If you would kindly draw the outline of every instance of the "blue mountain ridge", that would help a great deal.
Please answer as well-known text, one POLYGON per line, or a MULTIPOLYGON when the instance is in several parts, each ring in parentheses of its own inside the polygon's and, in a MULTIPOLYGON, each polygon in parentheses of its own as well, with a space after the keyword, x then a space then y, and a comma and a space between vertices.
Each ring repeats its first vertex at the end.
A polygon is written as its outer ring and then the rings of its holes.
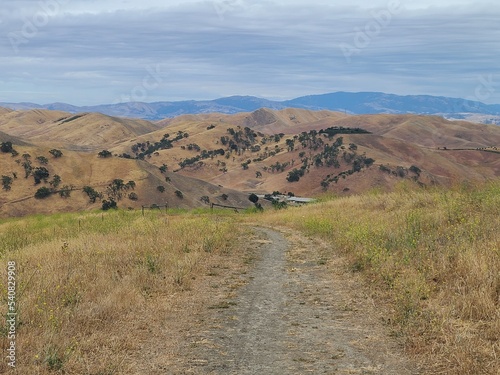
POLYGON ((186 114, 219 113, 231 114, 254 111, 261 108, 268 108, 278 110, 286 108, 296 108, 314 110, 324 110, 339 111, 354 114, 421 114, 451 116, 458 118, 466 114, 500 115, 500 104, 489 104, 457 98, 425 95, 411 95, 403 96, 378 92, 336 92, 317 95, 310 95, 284 101, 274 101, 252 96, 234 96, 210 100, 192 100, 171 102, 167 101, 148 103, 137 102, 110 104, 91 106, 76 106, 64 103, 56 103, 41 105, 30 103, 0 103, 1 107, 17 110, 36 109, 60 110, 72 113, 83 112, 96 112, 108 115, 153 120, 159 120, 186 114))

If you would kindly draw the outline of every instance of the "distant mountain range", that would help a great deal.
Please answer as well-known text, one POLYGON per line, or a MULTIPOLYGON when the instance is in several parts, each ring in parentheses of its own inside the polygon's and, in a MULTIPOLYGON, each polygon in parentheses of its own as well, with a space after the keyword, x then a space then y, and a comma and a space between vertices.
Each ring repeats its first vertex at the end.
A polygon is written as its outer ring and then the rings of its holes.
POLYGON ((80 107, 62 103, 56 103, 41 105, 30 103, 0 103, 0 106, 16 110, 23 109, 40 109, 59 110, 72 113, 85 112, 99 112, 107 115, 152 120, 159 120, 186 114, 220 113, 231 114, 254 111, 264 107, 277 110, 288 108, 298 108, 312 110, 328 110, 345 112, 351 114, 418 114, 439 115, 447 118, 462 119, 470 118, 472 114, 491 115, 491 119, 482 119, 483 122, 499 123, 500 117, 500 104, 489 105, 484 103, 457 98, 441 97, 425 95, 416 95, 402 96, 377 92, 362 92, 356 93, 340 92, 326 94, 305 96, 285 101, 273 101, 251 96, 234 96, 204 101, 194 101, 158 102, 150 103, 134 102, 80 107))

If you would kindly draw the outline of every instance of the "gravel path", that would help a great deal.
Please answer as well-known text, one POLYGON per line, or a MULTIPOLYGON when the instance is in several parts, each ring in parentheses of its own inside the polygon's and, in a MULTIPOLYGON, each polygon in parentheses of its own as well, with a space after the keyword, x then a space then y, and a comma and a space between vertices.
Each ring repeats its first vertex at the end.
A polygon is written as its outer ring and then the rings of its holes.
POLYGON ((208 327, 190 338, 198 344, 192 346, 185 363, 190 367, 180 373, 189 374, 354 374, 375 374, 394 375, 417 374, 402 353, 400 348, 387 334, 387 330, 369 297, 357 288, 359 282, 333 259, 324 260, 321 256, 325 246, 290 231, 287 232, 288 241, 279 231, 263 228, 254 228, 257 237, 252 242, 258 250, 259 258, 247 277, 247 284, 237 290, 236 296, 219 305, 203 325, 208 327))

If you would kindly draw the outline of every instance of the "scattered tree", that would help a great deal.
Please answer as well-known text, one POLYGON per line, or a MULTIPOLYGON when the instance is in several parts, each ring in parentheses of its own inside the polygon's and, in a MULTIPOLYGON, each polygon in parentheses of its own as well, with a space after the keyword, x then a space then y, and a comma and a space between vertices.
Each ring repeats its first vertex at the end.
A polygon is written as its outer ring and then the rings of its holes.
POLYGON ((183 194, 180 190, 176 190, 175 193, 177 197, 181 199, 183 198, 183 194))
POLYGON ((58 189, 57 188, 61 182, 61 178, 58 174, 54 175, 52 181, 49 182, 49 183, 54 189, 58 189))
POLYGON ((52 192, 49 188, 45 187, 40 187, 36 192, 34 196, 37 199, 43 199, 51 195, 52 193, 52 192))
POLYGON ((163 164, 163 165, 159 167, 159 169, 161 173, 165 173, 166 172, 168 168, 166 164, 163 164))
POLYGON ((74 188, 74 186, 70 185, 64 185, 58 192, 61 198, 66 198, 70 197, 71 192, 74 188))
POLYGON ((110 151, 106 150, 103 150, 99 152, 98 155, 101 158, 108 158, 112 156, 112 153, 110 151))
POLYGON ((41 164, 46 165, 48 164, 48 159, 46 157, 42 156, 39 156, 36 158, 41 164))
POLYGON ((302 176, 303 178, 304 173, 304 169, 302 168, 300 169, 295 169, 289 172, 287 177, 287 181, 291 182, 295 182, 299 181, 302 176))
POLYGON ((50 175, 48 170, 44 167, 37 167, 32 171, 32 175, 33 175, 35 181, 35 185, 40 184, 42 180, 45 182, 47 182, 47 180, 50 175))
POLYGON ((57 158, 62 157, 63 153, 59 150, 57 149, 53 149, 48 152, 55 158, 57 158))
POLYGON ((102 205, 102 210, 106 211, 110 209, 117 209, 117 205, 116 201, 114 201, 111 197, 110 200, 103 200, 102 205))
POLYGON ((256 194, 252 193, 253 194, 250 194, 248 199, 253 203, 256 204, 258 202, 259 198, 256 194))
POLYGON ((96 201, 96 199, 102 199, 103 195, 103 194, 97 191, 91 187, 89 186, 84 186, 83 188, 83 192, 87 194, 89 198, 91 203, 95 203, 96 201))
POLYGON ((12 177, 8 176, 2 175, 2 183, 3 189, 7 191, 11 190, 11 185, 13 180, 12 177))
POLYGON ((2 142, 0 145, 0 151, 4 153, 11 153, 13 151, 13 147, 12 142, 8 141, 6 142, 2 142))
POLYGON ((137 201, 138 200, 138 196, 135 192, 131 192, 128 196, 129 199, 133 201, 137 201))
POLYGON ((157 186, 157 190, 161 193, 165 192, 165 187, 161 185, 159 186, 157 186))

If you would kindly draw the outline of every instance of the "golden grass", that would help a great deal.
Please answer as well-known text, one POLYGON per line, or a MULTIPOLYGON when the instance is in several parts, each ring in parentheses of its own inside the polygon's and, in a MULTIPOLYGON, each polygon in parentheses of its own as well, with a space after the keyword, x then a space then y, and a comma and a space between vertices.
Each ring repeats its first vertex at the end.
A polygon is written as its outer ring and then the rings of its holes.
MULTIPOLYGON (((391 194, 375 191, 358 196, 339 198, 329 197, 314 205, 278 211, 239 215, 231 213, 176 212, 168 216, 155 212, 138 213, 125 211, 39 216, 0 221, 0 275, 1 315, 6 313, 7 291, 7 261, 16 261, 17 267, 19 324, 17 328, 18 372, 32 374, 66 373, 71 374, 101 374, 142 373, 138 359, 143 356, 148 336, 156 335, 163 341, 180 318, 188 323, 196 301, 202 297, 217 307, 216 290, 209 285, 200 293, 200 279, 230 272, 230 258, 244 262, 244 254, 236 252, 237 239, 245 239, 240 223, 245 221, 273 226, 287 226, 309 236, 320 237, 331 244, 331 256, 339 252, 347 256, 352 272, 362 272, 377 302, 387 311, 386 322, 395 335, 405 339, 407 352, 421 362, 429 374, 498 374, 500 342, 500 236, 499 231, 500 183, 492 183, 481 187, 462 186, 451 189, 418 189, 401 184, 391 194)), ((3 324, 0 341, 3 351, 9 347, 3 324)), ((6 361, 1 361, 0 371, 8 370, 6 361)))
POLYGON ((330 200, 306 207, 262 214, 261 220, 270 225, 286 225, 312 236, 319 236, 331 242, 331 253, 339 251, 349 256, 352 270, 363 272, 380 301, 386 301, 390 314, 387 318, 395 333, 405 337, 407 351, 421 360, 431 374, 497 374, 500 367, 500 252, 499 216, 500 208, 500 184, 496 183, 479 188, 459 187, 449 190, 413 190, 402 184, 394 193, 375 193, 330 200))
MULTIPOLYGON (((147 327, 161 327, 169 310, 209 267, 228 256, 240 231, 230 217, 185 214, 172 216, 150 213, 143 218, 139 213, 119 211, 106 213, 102 218, 100 213, 68 214, 49 217, 34 217, 0 223, 0 236, 4 245, 0 262, 1 314, 5 316, 7 296, 7 261, 15 261, 17 270, 17 304, 19 316, 17 331, 17 372, 25 374, 67 373, 72 374, 112 374, 135 373, 139 365, 132 362, 148 334, 147 327), (23 232, 19 240, 11 239, 23 232)), ((0 340, 3 351, 8 348, 4 320, 0 340)), ((0 373, 7 370, 6 359, 0 362, 0 373)))

